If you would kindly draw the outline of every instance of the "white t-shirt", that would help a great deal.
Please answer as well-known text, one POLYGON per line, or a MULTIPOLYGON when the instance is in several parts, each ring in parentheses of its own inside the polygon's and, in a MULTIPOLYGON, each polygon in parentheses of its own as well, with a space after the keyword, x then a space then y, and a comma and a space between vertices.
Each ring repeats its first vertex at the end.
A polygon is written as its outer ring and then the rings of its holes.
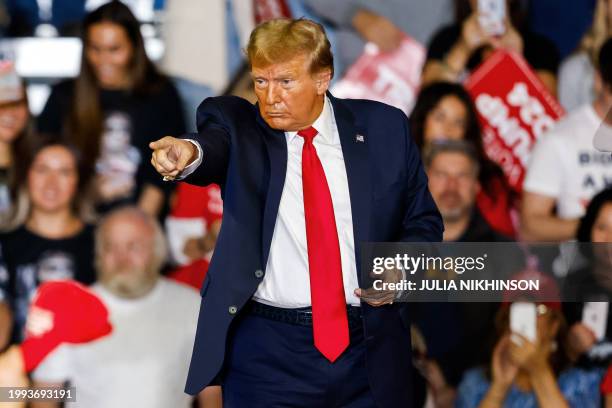
POLYGON ((118 298, 96 283, 92 288, 108 307, 114 331, 108 336, 86 345, 63 345, 48 356, 33 374, 34 380, 53 383, 62 383, 67 380, 76 388, 76 402, 67 405, 73 408, 81 407, 88 408, 146 408, 191 408, 192 397, 184 393, 184 388, 195 335, 200 301, 197 291, 161 277, 153 290, 143 298, 132 300, 118 298))
POLYGON ((581 217, 592 197, 607 186, 612 184, 612 154, 598 151, 593 147, 593 138, 600 125, 605 126, 597 115, 592 105, 588 104, 581 107, 556 124, 557 125, 537 142, 530 158, 528 168, 523 187, 526 191, 556 198, 557 214, 560 218, 571 219, 581 217))

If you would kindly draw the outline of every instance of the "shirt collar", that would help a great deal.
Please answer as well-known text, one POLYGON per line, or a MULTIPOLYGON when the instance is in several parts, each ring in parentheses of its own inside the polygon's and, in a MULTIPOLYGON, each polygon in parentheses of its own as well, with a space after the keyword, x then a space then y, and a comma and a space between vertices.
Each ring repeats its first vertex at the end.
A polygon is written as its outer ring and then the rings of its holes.
MULTIPOLYGON (((332 107, 328 97, 325 95, 324 101, 324 105, 321 113, 312 125, 319 133, 316 139, 327 144, 333 144, 337 142, 334 135, 333 129, 333 125, 335 122, 332 107)), ((290 143, 294 141, 297 134, 296 130, 291 132, 285 132, 287 140, 290 143)))

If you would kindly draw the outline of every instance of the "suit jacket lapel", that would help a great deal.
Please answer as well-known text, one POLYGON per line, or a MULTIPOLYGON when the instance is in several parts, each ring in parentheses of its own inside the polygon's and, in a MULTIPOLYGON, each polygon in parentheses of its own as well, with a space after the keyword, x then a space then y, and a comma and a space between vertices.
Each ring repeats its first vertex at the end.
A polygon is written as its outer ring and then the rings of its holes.
POLYGON ((270 128, 259 114, 259 109, 257 106, 257 124, 262 130, 264 137, 263 137, 267 151, 269 163, 268 171, 270 172, 268 176, 269 181, 265 203, 262 230, 262 251, 263 267, 265 268, 269 254, 272 236, 273 234, 286 175, 288 155, 286 141, 284 132, 270 128))
MULTIPOLYGON (((358 130, 355 125, 355 119, 351 111, 343 105, 341 101, 328 94, 332 104, 340 138, 347 175, 351 205, 357 270, 359 280, 361 280, 360 267, 360 243, 369 241, 371 201, 371 185, 369 168, 368 164, 369 158, 366 135, 358 135, 358 130)), ((270 128, 258 113, 256 121, 262 131, 269 161, 269 181, 264 210, 262 232, 262 258, 264 267, 266 266, 275 224, 286 175, 288 155, 284 132, 270 128)))
POLYGON ((354 115, 341 101, 328 94, 332 104, 340 138, 347 175, 351 206, 357 271, 359 280, 361 281, 360 264, 360 243, 369 241, 371 201, 371 184, 369 166, 368 141, 366 135, 358 133, 359 129, 356 127, 354 115))

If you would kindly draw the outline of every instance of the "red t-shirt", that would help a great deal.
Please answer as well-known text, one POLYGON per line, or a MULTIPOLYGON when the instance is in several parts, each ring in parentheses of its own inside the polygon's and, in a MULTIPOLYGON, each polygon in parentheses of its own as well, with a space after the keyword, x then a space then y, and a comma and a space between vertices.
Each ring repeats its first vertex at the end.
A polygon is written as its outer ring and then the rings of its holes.
POLYGON ((476 205, 483 217, 491 227, 497 232, 504 235, 509 238, 514 238, 516 234, 514 223, 511 215, 514 210, 512 203, 510 190, 506 183, 501 178, 495 178, 490 181, 487 191, 482 187, 476 198, 476 205))

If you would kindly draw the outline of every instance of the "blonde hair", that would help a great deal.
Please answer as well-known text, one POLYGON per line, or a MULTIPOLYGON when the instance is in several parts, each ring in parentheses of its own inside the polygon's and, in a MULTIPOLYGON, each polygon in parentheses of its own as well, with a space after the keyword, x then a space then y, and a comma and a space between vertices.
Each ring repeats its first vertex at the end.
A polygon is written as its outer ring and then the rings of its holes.
POLYGON ((255 65, 264 67, 277 63, 286 62, 299 55, 306 55, 310 60, 310 73, 317 73, 329 69, 333 78, 333 57, 330 43, 322 26, 314 21, 302 18, 298 19, 287 19, 283 18, 270 20, 257 26, 251 34, 245 53, 251 67, 255 65))
POLYGON ((610 27, 609 22, 612 18, 612 16, 608 16, 608 0, 598 0, 593 17, 593 21, 591 26, 582 39, 579 47, 579 51, 585 52, 589 57, 594 66, 598 66, 598 54, 601 47, 606 40, 612 33, 612 27, 610 27))

